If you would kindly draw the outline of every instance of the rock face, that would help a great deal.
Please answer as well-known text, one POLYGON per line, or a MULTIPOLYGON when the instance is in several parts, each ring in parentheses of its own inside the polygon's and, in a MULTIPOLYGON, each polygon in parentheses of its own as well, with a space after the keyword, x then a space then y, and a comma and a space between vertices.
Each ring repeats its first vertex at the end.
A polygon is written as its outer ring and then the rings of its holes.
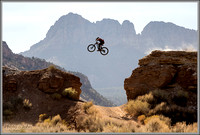
POLYGON ((79 100, 81 92, 81 88, 80 90, 81 85, 80 78, 74 75, 60 70, 55 68, 47 68, 42 70, 26 71, 22 71, 14 72, 12 69, 12 72, 9 72, 9 69, 5 67, 3 67, 3 73, 4 71, 3 79, 3 83, 4 89, 3 93, 5 94, 11 92, 17 92, 17 93, 25 89, 29 91, 37 91, 39 90, 45 93, 51 94, 52 93, 59 93, 61 94, 64 89, 67 88, 71 87, 75 89, 77 92, 78 93, 75 98, 77 100, 79 100))
POLYGON ((156 50, 147 56, 139 60, 139 65, 141 66, 132 71, 132 75, 130 77, 125 79, 124 83, 124 87, 126 91, 127 97, 128 100, 135 99, 137 96, 145 94, 153 90, 158 89, 179 88, 183 89, 187 91, 191 91, 195 93, 197 93, 197 52, 174 51, 158 51, 156 50))

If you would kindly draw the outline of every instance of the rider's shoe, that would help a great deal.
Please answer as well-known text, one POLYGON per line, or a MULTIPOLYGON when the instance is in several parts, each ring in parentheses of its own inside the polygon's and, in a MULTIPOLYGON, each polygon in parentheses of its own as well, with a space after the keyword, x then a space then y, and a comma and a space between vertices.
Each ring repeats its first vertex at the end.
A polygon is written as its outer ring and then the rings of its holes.
POLYGON ((99 48, 97 51, 101 51, 99 48))

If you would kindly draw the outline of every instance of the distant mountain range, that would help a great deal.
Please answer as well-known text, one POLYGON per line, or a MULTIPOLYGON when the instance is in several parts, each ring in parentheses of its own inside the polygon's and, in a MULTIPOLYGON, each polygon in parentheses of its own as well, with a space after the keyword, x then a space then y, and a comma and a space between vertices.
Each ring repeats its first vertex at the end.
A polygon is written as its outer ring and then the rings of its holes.
MULTIPOLYGON (((23 56, 18 54, 14 54, 12 51, 4 41, 2 42, 3 62, 3 66, 6 66, 16 70, 38 70, 42 69, 47 68, 51 65, 53 65, 57 68, 61 70, 66 71, 65 69, 50 62, 46 62, 43 58, 43 60, 38 58, 32 57, 33 58, 25 57, 23 56)), ((79 77, 82 84, 81 88, 82 92, 81 95, 81 99, 87 101, 93 101, 94 104, 104 106, 115 106, 115 104, 108 100, 97 92, 97 91, 93 89, 87 77, 83 74, 79 72, 77 72, 67 71, 79 77)))
MULTIPOLYGON (((51 26, 44 39, 31 46, 30 50, 20 53, 25 56, 41 58, 54 63, 69 70, 81 72, 86 75, 95 89, 104 96, 115 102, 122 97, 126 97, 123 87, 124 83, 124 79, 130 76, 132 69, 136 68, 138 60, 145 56, 147 52, 156 49, 161 49, 170 48, 175 50, 178 49, 197 49, 198 40, 197 31, 178 26, 172 23, 160 22, 154 21, 146 25, 141 34, 136 34, 134 24, 126 19, 121 25, 117 20, 109 19, 104 19, 95 23, 93 23, 85 19, 81 15, 70 13, 61 17, 51 26), (89 44, 95 42, 96 37, 102 37, 105 41, 105 46, 109 48, 110 51, 108 55, 103 56, 98 52, 89 53, 86 48, 89 44), (109 90, 107 93, 104 89, 109 90)), ((125 99, 118 104, 123 104, 127 101, 125 99)))

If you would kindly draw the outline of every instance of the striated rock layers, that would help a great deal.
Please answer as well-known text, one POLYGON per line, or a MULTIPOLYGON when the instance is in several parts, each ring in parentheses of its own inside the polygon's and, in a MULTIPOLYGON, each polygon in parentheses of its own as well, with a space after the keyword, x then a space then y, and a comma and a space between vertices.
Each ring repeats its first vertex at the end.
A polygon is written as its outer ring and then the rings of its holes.
POLYGON ((134 70, 133 69, 132 75, 128 78, 125 79, 124 83, 124 87, 126 91, 127 97, 128 100, 135 99, 137 96, 145 94, 153 90, 158 89, 183 89, 186 91, 190 92, 197 93, 197 52, 174 51, 160 51, 156 50, 147 56, 139 60, 139 64, 140 66, 134 70))
MULTIPOLYGON (((80 88, 82 84, 81 84, 80 80, 81 79, 76 76, 66 72, 64 72, 60 70, 53 67, 50 67, 42 70, 26 71, 22 71, 12 70, 6 67, 3 67, 3 91, 4 95, 8 93, 19 93, 25 91, 27 91, 27 93, 32 93, 34 90, 36 94, 38 90, 48 94, 56 93, 60 93, 61 94, 64 89, 67 88, 71 87, 76 90, 78 94, 76 95, 75 100, 79 100, 81 92, 80 88)), ((8 96, 4 96, 5 99, 8 96)))

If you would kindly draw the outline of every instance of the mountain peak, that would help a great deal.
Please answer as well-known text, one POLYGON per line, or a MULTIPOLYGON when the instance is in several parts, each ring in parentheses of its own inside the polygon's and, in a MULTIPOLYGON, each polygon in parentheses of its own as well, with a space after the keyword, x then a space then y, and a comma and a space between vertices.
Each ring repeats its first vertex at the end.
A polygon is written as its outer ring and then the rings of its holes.
POLYGON ((61 17, 61 18, 64 17, 73 18, 71 19, 78 18, 84 18, 82 16, 76 13, 71 12, 69 13, 68 14, 61 17))
POLYGON ((6 57, 14 55, 13 54, 12 50, 10 49, 5 41, 2 41, 2 49, 4 53, 3 52, 3 57, 6 57))
POLYGON ((135 32, 134 24, 128 20, 124 20, 122 24, 122 27, 127 31, 129 31, 129 33, 134 33, 132 34, 136 35, 136 30, 135 32))

